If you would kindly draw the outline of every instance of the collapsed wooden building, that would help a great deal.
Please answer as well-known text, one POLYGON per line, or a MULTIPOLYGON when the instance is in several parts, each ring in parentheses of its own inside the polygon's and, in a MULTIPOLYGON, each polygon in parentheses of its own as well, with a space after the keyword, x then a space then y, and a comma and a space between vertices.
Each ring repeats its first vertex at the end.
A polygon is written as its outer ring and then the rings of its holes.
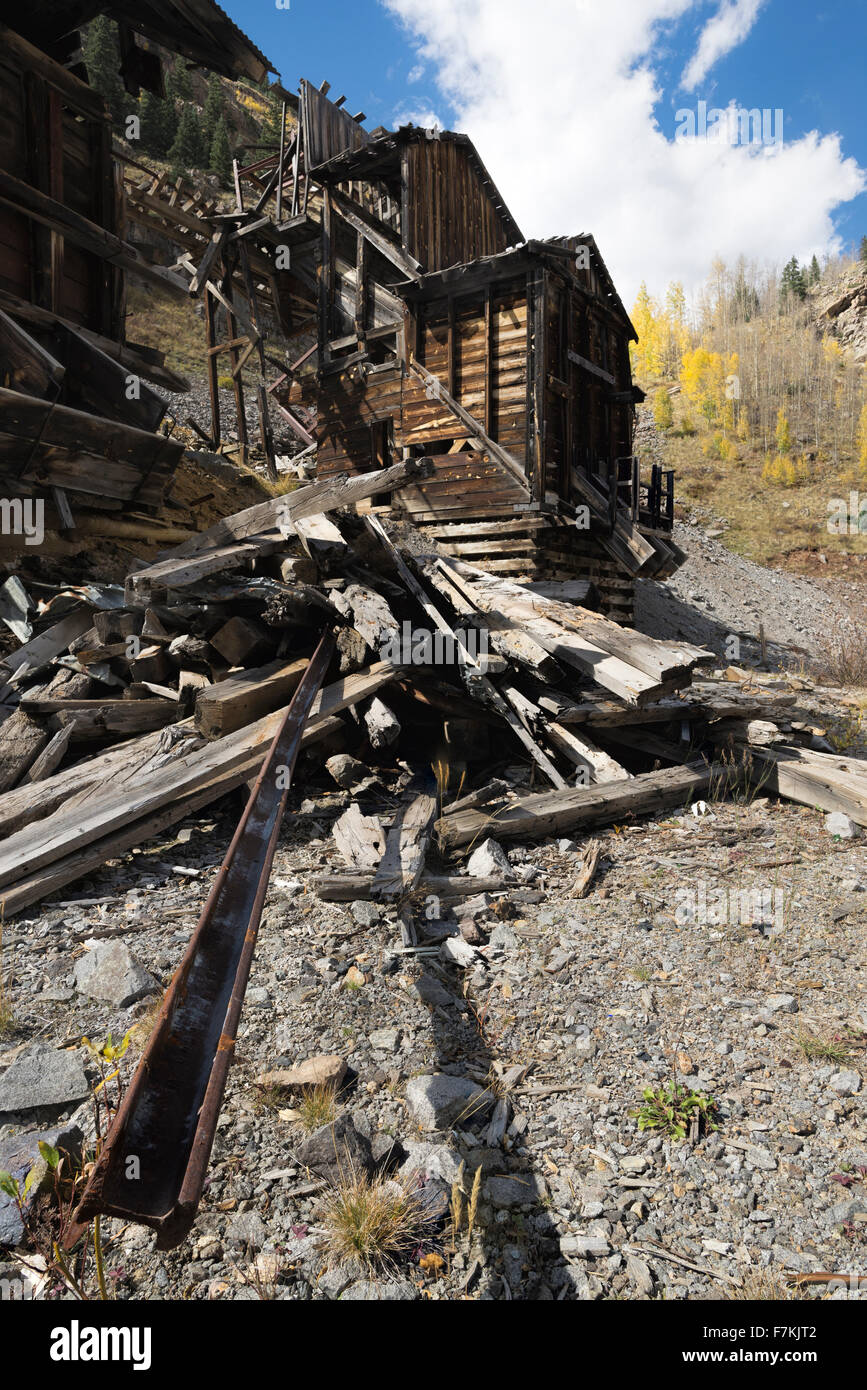
POLYGON ((673 474, 654 465, 645 478, 633 451, 634 407, 643 395, 632 382, 628 344, 637 337, 592 235, 526 240, 467 136, 410 127, 368 132, 323 90, 303 81, 297 98, 286 92, 286 119, 278 153, 237 171, 237 207, 220 219, 199 263, 190 260, 191 287, 207 298, 213 405, 217 411, 215 309, 228 313, 233 372, 258 347, 265 377, 261 294, 284 334, 300 344, 284 373, 258 390, 269 393, 306 447, 315 443, 318 476, 362 473, 414 455, 433 459, 432 477, 401 495, 399 509, 456 555, 484 560, 494 572, 540 578, 593 580, 605 611, 629 622, 635 576, 667 577, 684 558, 672 539, 673 474), (239 269, 250 303, 242 321, 224 291, 239 269), (257 292, 254 256, 268 268, 257 292), (244 184, 254 187, 254 198, 245 206, 244 184))
POLYGON ((303 81, 298 95, 286 92, 279 148, 235 172, 235 205, 222 209, 112 147, 110 122, 80 63, 78 27, 100 12, 117 20, 124 81, 130 91, 163 90, 159 47, 222 75, 263 80, 270 64, 211 0, 149 0, 142 5, 38 2, 4 26, 0 78, 0 470, 8 499, 43 498, 49 529, 76 528, 78 508, 129 513, 158 507, 184 446, 163 428, 166 400, 146 383, 177 391, 186 386, 156 350, 125 341, 126 277, 131 272, 171 295, 204 298, 213 449, 221 448, 220 362, 228 360, 241 458, 249 445, 244 381, 253 372, 262 449, 269 474, 277 478, 272 417, 285 421, 323 478, 358 474, 421 455, 433 461, 430 476, 400 496, 399 511, 459 558, 484 561, 493 572, 538 580, 589 579, 605 613, 630 623, 635 576, 666 578, 684 558, 672 539, 673 475, 654 465, 645 476, 633 451, 634 414, 641 393, 631 379, 629 345, 636 335, 592 235, 526 240, 467 136, 408 127, 370 132, 322 87, 303 81), (174 267, 155 265, 140 243, 149 236, 169 237, 179 252, 174 267))

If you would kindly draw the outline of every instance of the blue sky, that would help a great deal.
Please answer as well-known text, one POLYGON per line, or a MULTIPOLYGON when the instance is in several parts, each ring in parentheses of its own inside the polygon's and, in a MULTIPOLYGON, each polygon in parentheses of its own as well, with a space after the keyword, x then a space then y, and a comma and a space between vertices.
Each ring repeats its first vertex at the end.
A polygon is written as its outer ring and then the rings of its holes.
POLYGON ((524 0, 291 0, 287 10, 270 0, 223 0, 223 6, 269 57, 292 89, 301 76, 330 81, 333 95, 346 94, 348 109, 367 112, 367 126, 432 121, 470 133, 527 235, 594 230, 610 267, 629 298, 643 277, 659 293, 673 277, 694 289, 717 254, 730 261, 738 254, 767 265, 848 248, 867 231, 867 118, 864 107, 867 42, 867 3, 827 0, 817 8, 807 0, 538 0, 531 6, 524 0), (713 107, 783 108, 782 150, 711 149, 706 142, 687 150, 674 143, 677 111, 696 108, 700 100, 713 107))

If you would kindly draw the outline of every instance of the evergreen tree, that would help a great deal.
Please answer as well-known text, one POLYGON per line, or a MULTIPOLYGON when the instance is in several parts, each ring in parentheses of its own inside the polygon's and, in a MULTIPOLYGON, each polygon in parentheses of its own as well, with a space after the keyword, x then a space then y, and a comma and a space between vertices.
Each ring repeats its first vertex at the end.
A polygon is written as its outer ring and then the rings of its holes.
POLYGON ((141 147, 144 152, 158 159, 165 159, 177 133, 178 123, 177 115, 173 104, 152 93, 145 91, 142 96, 139 111, 141 122, 141 147))
POLYGON ((735 280, 732 293, 732 307, 733 317, 736 322, 747 323, 760 314, 760 300, 756 288, 748 282, 744 270, 740 269, 735 280))
POLYGON ((863 263, 867 263, 867 233, 861 238, 860 251, 860 259, 863 263))
MULTIPOLYGON (((269 109, 263 125, 262 138, 264 142, 273 142, 279 148, 281 128, 283 100, 276 87, 272 87, 268 89, 269 109)), ((287 131, 289 124, 289 115, 287 111, 287 131)))
POLYGON ((173 175, 186 174, 195 168, 201 168, 205 161, 202 147, 200 117, 194 106, 188 104, 183 107, 176 134, 169 151, 169 158, 171 162, 173 175))
POLYGON ((221 116, 217 123, 210 149, 209 158, 209 169, 219 178, 220 182, 227 185, 232 183, 233 175, 232 157, 225 118, 221 116))
POLYGON ((803 272, 799 265, 797 258, 794 255, 784 268, 781 281, 781 297, 785 308, 791 307, 793 303, 803 300, 806 296, 806 285, 803 272))
POLYGON ((210 152, 213 142, 217 126, 224 113, 223 91, 222 80, 218 74, 212 74, 210 78, 202 118, 202 135, 204 148, 210 152))
POLYGON ((809 285, 817 284, 821 277, 821 269, 816 255, 814 254, 811 260, 807 277, 809 285))
POLYGON ((192 84, 189 73, 182 59, 178 58, 167 74, 165 82, 166 98, 174 102, 180 101, 185 102, 191 101, 193 95, 192 84))
POLYGON ((114 122, 120 122, 134 107, 134 99, 126 93, 120 75, 120 54, 115 23, 105 15, 99 15, 89 25, 82 45, 89 83, 104 99, 114 122))

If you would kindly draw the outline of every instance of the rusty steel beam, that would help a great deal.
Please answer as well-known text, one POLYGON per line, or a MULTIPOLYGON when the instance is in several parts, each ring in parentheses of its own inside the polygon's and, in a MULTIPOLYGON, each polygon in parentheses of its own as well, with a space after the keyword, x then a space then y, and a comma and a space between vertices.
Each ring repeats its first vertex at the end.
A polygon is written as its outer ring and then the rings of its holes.
POLYGON ((305 723, 335 648, 331 632, 324 633, 271 746, 185 954, 167 992, 153 1032, 103 1146, 77 1210, 67 1244, 74 1244, 95 1214, 112 1215, 156 1229, 158 1249, 175 1248, 191 1230, 201 1196, 251 966, 260 919, 290 783, 305 723))

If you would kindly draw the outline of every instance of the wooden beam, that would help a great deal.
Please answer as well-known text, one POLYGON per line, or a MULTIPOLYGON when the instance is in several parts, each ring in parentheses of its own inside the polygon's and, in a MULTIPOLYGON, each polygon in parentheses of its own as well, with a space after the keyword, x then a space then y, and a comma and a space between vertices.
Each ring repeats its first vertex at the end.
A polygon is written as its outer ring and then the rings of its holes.
POLYGON ((479 810, 464 811, 439 819, 436 830, 445 849, 465 844, 485 835, 492 835, 499 839, 536 839, 566 830, 621 821, 627 817, 654 813, 691 802, 694 797, 707 791, 711 784, 726 785, 729 770, 722 764, 695 763, 688 766, 639 775, 629 780, 527 796, 489 815, 479 810))
POLYGON ((421 792, 399 810, 389 831, 384 854, 376 870, 371 891, 373 897, 391 898, 414 891, 423 872, 427 848, 430 842, 437 806, 436 797, 428 792, 421 792))
POLYGON ((391 542, 378 519, 369 515, 364 518, 365 526, 380 541, 405 583, 435 626, 452 640, 462 657, 461 673, 469 693, 489 706, 504 719, 538 765, 555 787, 565 787, 565 782, 546 754, 541 750, 491 681, 484 675, 478 662, 427 595, 421 585, 391 542))
POLYGON ((137 274, 149 282, 180 297, 188 298, 187 282, 170 270, 149 265, 135 248, 60 202, 0 169, 0 203, 61 234, 75 245, 105 261, 137 274))
POLYGON ((380 230, 368 221, 361 209, 342 196, 336 189, 325 189, 326 198, 330 197, 333 208, 356 232, 364 236, 377 251, 399 269, 410 280, 418 284, 421 278, 421 266, 416 260, 397 246, 380 230))

